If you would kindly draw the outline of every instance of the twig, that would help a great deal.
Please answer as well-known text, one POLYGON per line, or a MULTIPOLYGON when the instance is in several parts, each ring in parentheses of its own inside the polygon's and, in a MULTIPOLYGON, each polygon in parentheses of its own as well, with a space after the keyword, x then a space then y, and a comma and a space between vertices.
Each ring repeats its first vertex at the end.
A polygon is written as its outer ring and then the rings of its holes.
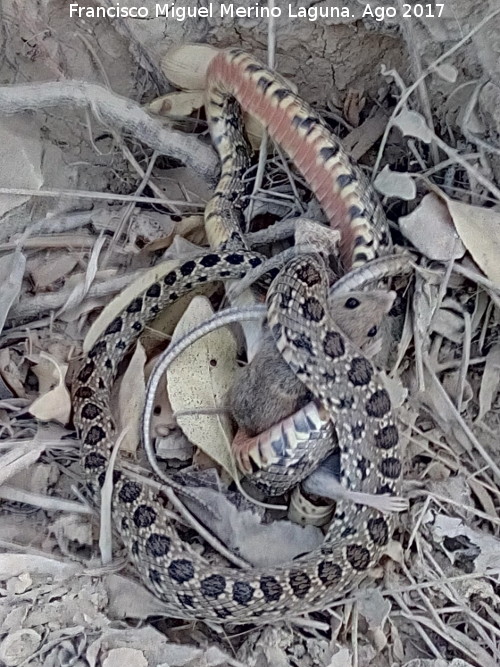
POLYGON ((428 372, 430 378, 442 399, 447 405, 452 412, 457 422, 470 442, 478 451, 494 474, 500 479, 500 469, 496 463, 482 445, 471 430, 461 415, 457 410, 454 404, 436 376, 432 367, 427 358, 424 358, 424 364, 428 372))
POLYGON ((129 133, 137 140, 164 154, 179 160, 209 182, 213 182, 217 169, 217 160, 214 151, 195 137, 166 128, 160 121, 152 117, 135 102, 113 93, 98 85, 79 81, 61 81, 38 84, 23 84, 7 86, 0 86, 0 114, 18 114, 24 111, 34 111, 57 107, 89 109, 105 124, 129 133))
MULTIPOLYGON (((9 321, 26 318, 34 317, 38 317, 43 313, 58 309, 66 302, 73 290, 71 289, 64 289, 56 293, 42 294, 32 297, 25 296, 23 300, 11 308, 9 312, 9 321)), ((87 294, 87 298, 97 298, 107 296, 115 293, 123 289, 142 274, 145 270, 140 270, 130 274, 108 279, 91 286, 87 294)))
POLYGON ((167 198, 162 199, 150 197, 139 197, 135 195, 124 195, 112 193, 98 192, 79 190, 66 190, 62 189, 54 190, 45 190, 47 189, 36 190, 25 188, 6 188, 0 187, 0 195, 11 195, 28 196, 54 198, 77 198, 97 200, 105 200, 127 202, 133 202, 170 206, 175 205, 190 208, 197 210, 202 209, 205 205, 181 200, 171 200, 167 198))
POLYGON ((394 120, 403 107, 410 96, 419 86, 424 79, 430 74, 434 72, 436 67, 459 49, 491 20, 500 13, 500 8, 490 13, 482 20, 466 35, 458 42, 427 67, 413 84, 407 88, 395 107, 388 122, 382 138, 377 157, 372 173, 372 179, 375 177, 379 169, 389 134, 394 124, 394 120))

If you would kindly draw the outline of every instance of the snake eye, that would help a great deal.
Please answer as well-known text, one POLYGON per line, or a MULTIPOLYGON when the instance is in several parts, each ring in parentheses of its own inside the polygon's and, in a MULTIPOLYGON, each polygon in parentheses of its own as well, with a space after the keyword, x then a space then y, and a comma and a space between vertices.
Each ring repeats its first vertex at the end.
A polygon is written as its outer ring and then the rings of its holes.
POLYGON ((378 326, 374 326, 367 332, 367 336, 371 338, 372 337, 373 337, 377 334, 378 330, 378 326))
POLYGON ((353 309, 357 308, 360 304, 359 300, 353 297, 350 298, 345 301, 345 307, 349 309, 353 309))

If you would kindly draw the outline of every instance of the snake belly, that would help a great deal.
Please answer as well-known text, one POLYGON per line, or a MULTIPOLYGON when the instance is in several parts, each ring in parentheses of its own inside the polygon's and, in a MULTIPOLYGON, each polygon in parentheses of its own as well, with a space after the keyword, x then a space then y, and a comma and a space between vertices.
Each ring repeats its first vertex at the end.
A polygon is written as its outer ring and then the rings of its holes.
MULTIPOLYGON (((82 464, 88 489, 97 504, 116 435, 110 404, 110 391, 120 363, 130 346, 159 311, 204 281, 237 279, 263 260, 260 256, 245 250, 239 227, 246 195, 241 178, 248 165, 248 146, 241 131, 241 120, 236 102, 263 122, 272 138, 289 154, 314 191, 330 221, 342 233, 341 252, 346 269, 390 250, 385 217, 365 178, 318 115, 289 88, 287 82, 238 49, 221 52, 210 65, 208 74, 207 113, 222 164, 221 179, 206 211, 206 226, 210 244, 217 249, 185 262, 157 279, 120 312, 86 355, 73 383, 74 422, 82 442, 82 464)), ((135 480, 119 464, 115 466, 112 502, 113 523, 144 584, 165 603, 165 611, 175 617, 238 623, 279 620, 324 607, 350 589, 378 559, 393 530, 392 518, 365 507, 340 503, 324 546, 288 564, 244 570, 210 563, 187 543, 168 510, 163 494, 135 480)), ((391 493, 397 490, 400 477, 397 430, 392 421, 389 396, 376 383, 374 368, 353 350, 324 313, 311 300, 325 304, 322 288, 304 277, 311 271, 322 272, 313 263, 287 266, 269 292, 270 321, 278 344, 288 362, 321 399, 341 425, 339 436, 343 470, 342 483, 367 492, 391 493), (306 346, 300 350, 297 341, 309 321, 313 327, 310 355, 306 346), (294 279, 296 313, 284 309, 284 295, 294 279), (352 397, 352 414, 344 401, 352 397), (343 341, 345 356, 338 354, 343 341)))

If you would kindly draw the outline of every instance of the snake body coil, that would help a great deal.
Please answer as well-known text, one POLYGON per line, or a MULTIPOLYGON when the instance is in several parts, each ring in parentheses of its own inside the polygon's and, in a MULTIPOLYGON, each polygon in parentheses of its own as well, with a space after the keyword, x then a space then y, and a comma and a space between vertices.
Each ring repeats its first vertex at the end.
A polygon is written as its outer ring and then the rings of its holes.
MULTIPOLYGON (((248 165, 248 149, 241 130, 236 102, 263 122, 273 139, 285 149, 306 178, 332 224, 342 232, 342 260, 348 269, 390 249, 384 216, 365 179, 317 114, 290 90, 286 81, 237 49, 221 52, 209 66, 207 108, 214 140, 222 161, 221 180, 205 214, 210 245, 220 248, 184 262, 161 277, 130 302, 110 324, 86 356, 73 384, 74 418, 82 443, 82 463, 89 489, 97 503, 114 442, 115 428, 110 409, 110 390, 120 362, 130 346, 159 311, 202 282, 239 278, 262 261, 260 256, 244 250, 238 228, 245 196, 241 178, 248 165)), ((186 542, 167 511, 165 497, 133 479, 120 467, 115 470, 112 506, 114 524, 144 584, 166 603, 166 611, 175 616, 236 623, 261 622, 285 618, 324 607, 353 586, 377 561, 392 532, 392 519, 375 510, 351 503, 340 502, 323 546, 287 565, 244 570, 210 564, 186 542)), ((374 367, 347 341, 325 310, 326 298, 324 272, 313 257, 305 257, 285 268, 272 285, 268 297, 270 326, 285 359, 336 420, 343 469, 341 481, 347 487, 369 493, 395 493, 399 487, 401 464, 398 453, 398 433, 392 419, 389 395, 377 383, 374 367)))

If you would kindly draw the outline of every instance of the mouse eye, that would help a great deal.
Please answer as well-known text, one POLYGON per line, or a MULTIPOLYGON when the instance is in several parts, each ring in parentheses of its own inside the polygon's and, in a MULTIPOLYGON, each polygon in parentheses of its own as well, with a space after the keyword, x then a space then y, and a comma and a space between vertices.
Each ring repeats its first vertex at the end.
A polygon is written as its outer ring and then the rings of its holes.
POLYGON ((359 300, 353 297, 350 298, 345 301, 345 307, 349 309, 353 309, 357 308, 360 304, 359 300))
POLYGON ((367 333, 367 336, 371 338, 372 337, 373 337, 377 334, 378 330, 377 326, 373 326, 367 333))

